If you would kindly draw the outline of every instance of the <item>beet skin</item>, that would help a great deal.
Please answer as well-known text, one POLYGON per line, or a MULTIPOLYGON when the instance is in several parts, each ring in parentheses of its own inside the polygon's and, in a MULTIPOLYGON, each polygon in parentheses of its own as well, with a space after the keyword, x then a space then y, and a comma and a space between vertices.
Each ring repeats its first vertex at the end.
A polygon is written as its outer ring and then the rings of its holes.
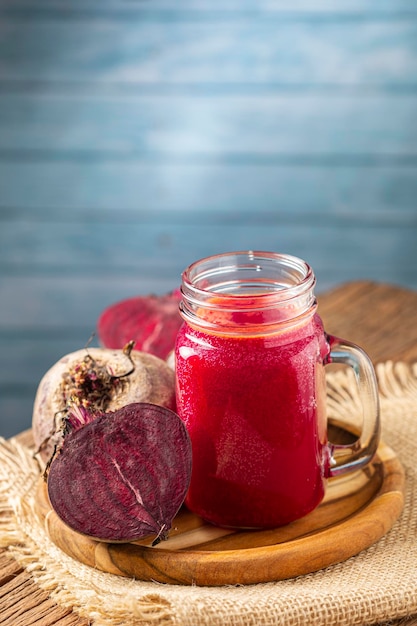
POLYGON ((179 288, 168 294, 160 295, 137 296, 114 304, 105 309, 99 317, 97 324, 98 336, 102 345, 107 348, 121 348, 127 343, 133 340, 136 344, 134 349, 153 354, 165 360, 174 347, 176 336, 182 321, 179 311, 179 303, 181 299, 181 294, 179 288))
POLYGON ((177 414, 167 408, 147 403, 132 403, 112 413, 102 414, 82 427, 67 434, 61 449, 51 464, 48 475, 48 491, 51 505, 60 518, 75 531, 104 541, 115 542, 127 542, 154 534, 157 540, 166 538, 174 518, 184 500, 189 484, 191 473, 191 443, 184 424, 177 414))

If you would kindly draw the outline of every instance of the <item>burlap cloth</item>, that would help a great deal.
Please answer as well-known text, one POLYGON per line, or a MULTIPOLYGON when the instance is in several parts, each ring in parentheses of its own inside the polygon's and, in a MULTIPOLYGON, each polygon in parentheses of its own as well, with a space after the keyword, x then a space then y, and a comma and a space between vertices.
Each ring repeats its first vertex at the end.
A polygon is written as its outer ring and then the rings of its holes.
MULTIPOLYGON (((253 625, 318 626, 389 623, 417 613, 417 505, 415 500, 417 444, 417 366, 388 362, 377 367, 381 404, 384 442, 395 451, 406 471, 406 500, 403 514, 389 533, 370 548, 342 563, 312 574, 285 581, 247 586, 212 587, 178 586, 131 580, 100 572, 79 563, 67 556, 51 543, 33 511, 34 491, 40 472, 29 451, 15 440, 0 440, 0 544, 29 571, 40 586, 59 604, 73 607, 82 616, 92 619, 97 626, 164 625, 199 626, 253 625)), ((350 418, 358 412, 358 400, 352 378, 342 371, 329 376, 329 412, 336 417, 350 418)))

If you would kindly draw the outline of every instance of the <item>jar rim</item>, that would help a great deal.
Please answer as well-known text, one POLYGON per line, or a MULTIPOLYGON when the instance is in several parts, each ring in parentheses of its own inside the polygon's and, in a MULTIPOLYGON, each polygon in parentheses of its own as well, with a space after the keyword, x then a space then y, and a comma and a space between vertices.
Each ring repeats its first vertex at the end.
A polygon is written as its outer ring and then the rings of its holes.
POLYGON ((182 293, 188 298, 202 302, 206 301, 208 296, 224 296, 230 304, 239 308, 244 307, 249 303, 253 305, 254 295, 260 307, 268 306, 269 300, 271 306, 290 300, 312 289, 315 284, 315 277, 312 268, 305 261, 298 257, 281 253, 249 250, 224 253, 210 256, 196 261, 187 267, 182 274, 182 293))
POLYGON ((267 326, 272 329, 279 325, 290 323, 307 315, 313 314, 317 306, 314 294, 315 276, 310 266, 300 258, 285 254, 257 251, 239 251, 215 255, 201 259, 192 264, 183 271, 181 290, 183 298, 180 304, 180 313, 185 321, 207 329, 238 329, 244 326, 251 327, 262 327, 264 333, 267 326))

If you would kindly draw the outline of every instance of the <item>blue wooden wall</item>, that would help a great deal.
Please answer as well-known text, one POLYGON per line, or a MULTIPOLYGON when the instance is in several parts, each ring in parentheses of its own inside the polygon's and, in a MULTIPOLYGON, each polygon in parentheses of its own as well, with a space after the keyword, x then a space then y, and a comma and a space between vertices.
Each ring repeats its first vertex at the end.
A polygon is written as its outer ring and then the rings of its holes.
POLYGON ((305 258, 315 268, 321 292, 345 280, 368 278, 417 288, 417 2, 413 0, 9 0, 0 0, 0 435, 9 436, 30 425, 33 397, 42 374, 62 355, 83 346, 94 329, 98 315, 109 303, 140 293, 163 293, 178 285, 181 270, 196 258, 231 249, 264 249, 291 253, 305 258))

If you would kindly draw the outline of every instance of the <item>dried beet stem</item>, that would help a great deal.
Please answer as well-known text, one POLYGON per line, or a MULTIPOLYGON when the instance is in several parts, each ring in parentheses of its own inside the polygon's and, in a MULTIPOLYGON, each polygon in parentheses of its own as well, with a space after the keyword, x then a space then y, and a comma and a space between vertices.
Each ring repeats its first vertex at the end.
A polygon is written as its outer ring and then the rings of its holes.
POLYGON ((174 373, 168 365, 156 356, 133 350, 133 341, 122 350, 113 350, 102 348, 91 348, 77 351, 64 356, 48 370, 40 382, 34 402, 32 421, 32 429, 36 446, 43 461, 48 461, 56 445, 61 443, 65 427, 65 421, 70 410, 77 406, 86 408, 91 412, 98 411, 103 412, 116 410, 122 406, 135 402, 149 402, 175 409, 175 390, 174 373))

